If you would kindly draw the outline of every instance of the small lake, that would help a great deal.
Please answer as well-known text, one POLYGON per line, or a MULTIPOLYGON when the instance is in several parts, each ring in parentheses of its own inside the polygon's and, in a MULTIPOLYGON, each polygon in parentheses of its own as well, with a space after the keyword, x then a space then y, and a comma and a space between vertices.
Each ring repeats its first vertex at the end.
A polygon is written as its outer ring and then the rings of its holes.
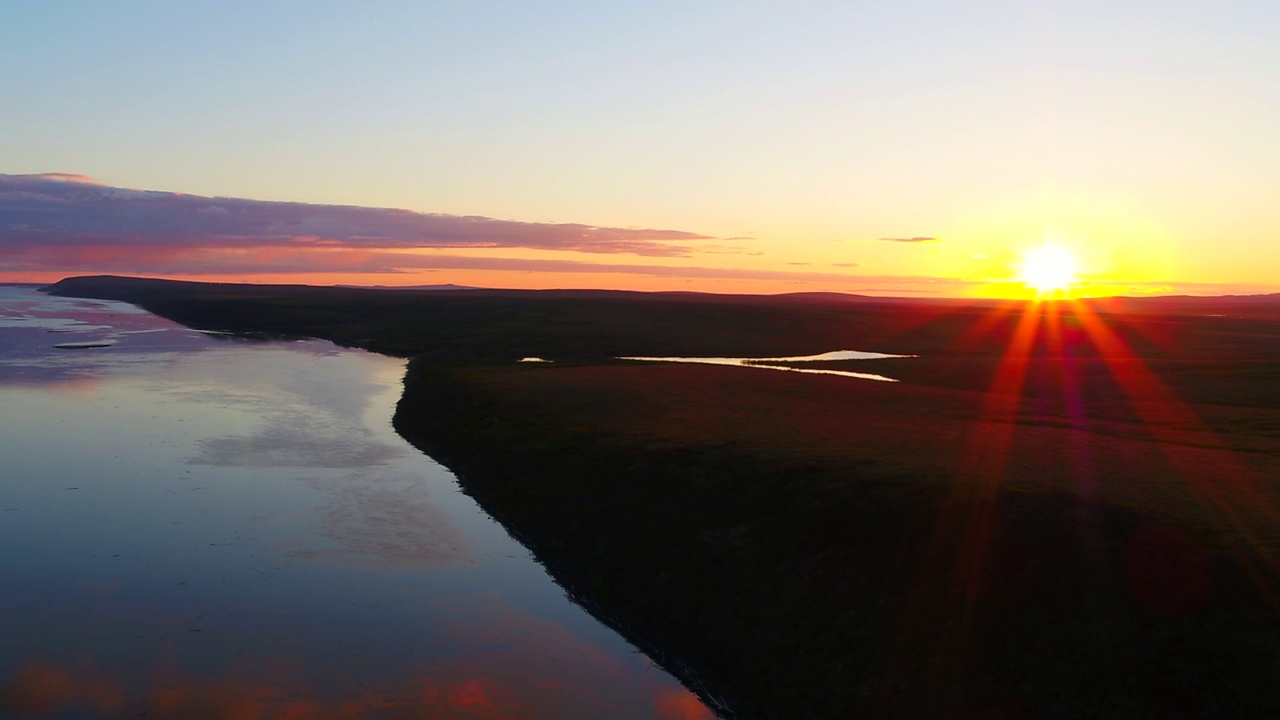
MULTIPOLYGON (((792 372, 797 373, 830 375, 885 382, 899 382, 895 379, 880 374, 812 367, 813 363, 839 361, 907 358, 915 356, 848 350, 839 350, 814 355, 800 356, 745 358, 723 357, 648 357, 630 356, 616 358, 620 360, 648 362, 724 365, 792 372), (790 363, 804 363, 806 367, 793 367, 790 363)), ((525 358, 522 362, 533 361, 544 362, 541 358, 525 358)))
POLYGON ((29 287, 0 286, 0 706, 0 715, 43 718, 149 717, 242 720, 342 718, 598 718, 688 720, 713 717, 693 694, 570 600, 521 546, 458 490, 454 476, 402 440, 390 426, 405 361, 315 342, 252 341, 191 331, 125 304, 44 296, 29 287))

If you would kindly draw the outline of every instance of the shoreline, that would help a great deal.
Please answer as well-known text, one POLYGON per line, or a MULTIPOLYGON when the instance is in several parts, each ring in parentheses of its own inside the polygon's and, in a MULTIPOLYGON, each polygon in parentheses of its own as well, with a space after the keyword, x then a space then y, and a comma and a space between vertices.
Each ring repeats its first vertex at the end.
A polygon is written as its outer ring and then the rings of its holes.
POLYGON ((130 302, 185 324, 211 329, 307 335, 411 358, 393 423, 402 436, 455 471, 464 490, 531 549, 569 594, 707 698, 740 718, 982 716, 1263 716, 1280 713, 1280 622, 1276 486, 1280 465, 1280 323, 1266 315, 1223 322, 1198 316, 1118 316, 1109 320, 1131 356, 1118 366, 1116 352, 1076 332, 1067 361, 1036 346, 1013 367, 1005 353, 1017 318, 929 307, 681 304, 485 293, 447 298, 171 283, 98 285, 86 278, 78 291, 130 302), (869 348, 921 355, 918 359, 857 361, 860 368, 893 367, 898 384, 794 373, 742 373, 741 368, 610 361, 600 356, 796 356, 840 346, 853 328, 869 348), (1147 337, 1180 322, 1180 349, 1147 337), (988 343, 967 347, 956 340, 984 321, 988 343), (555 363, 517 363, 528 355, 556 359, 555 363))
POLYGON ((704 681, 696 668, 652 640, 641 628, 593 596, 580 573, 575 572, 573 561, 558 555, 553 547, 558 541, 550 539, 537 529, 517 520, 513 513, 503 508, 499 494, 490 492, 482 479, 487 473, 484 467, 468 460, 470 456, 459 434, 450 433, 443 439, 438 424, 424 419, 442 408, 441 395, 423 389, 423 383, 411 360, 405 376, 405 389, 392 420, 396 432, 414 447, 445 467, 457 478, 459 490, 470 497, 518 542, 529 550, 535 559, 570 598, 603 624, 612 629, 691 690, 717 717, 732 720, 742 717, 704 681))
MULTIPOLYGON (((967 715, 1015 717, 1089 713, 1175 711, 1179 685, 1211 683, 1220 696, 1226 679, 1213 673, 1197 682, 1191 666, 1152 676, 1149 667, 1193 649, 1226 661, 1270 613, 1238 571, 1234 550, 1206 545, 1168 575, 1150 580, 1161 593, 1206 574, 1218 578, 1217 597, 1193 597, 1171 609, 1137 605, 1119 578, 1136 538, 1156 533, 1147 553, 1177 552, 1184 537, 1177 521, 1148 510, 1085 503, 1063 492, 1010 492, 956 498, 938 479, 914 470, 773 454, 756 449, 582 430, 499 398, 487 376, 513 377, 511 368, 449 369, 412 363, 395 421, 398 432, 453 470, 466 491, 530 547, 571 594, 643 649, 664 648, 679 668, 693 669, 695 689, 704 680, 742 718, 967 715), (966 618, 956 612, 950 550, 933 541, 955 534, 937 519, 973 516, 994 505, 1001 509, 992 536, 986 594, 966 618), (760 493, 736 511, 697 509, 745 485, 760 493), (1008 645, 1007 657, 982 659, 956 647, 966 643, 1008 645), (965 659, 967 669, 927 661, 932 648, 965 659), (1083 530, 1097 534, 1101 546, 1077 547, 1070 539, 1083 530), (1106 636, 1091 636, 1097 624, 1112 628, 1106 636), (1135 657, 1111 669, 1120 651, 1135 657), (696 602, 677 602, 666 594, 694 596, 696 602), (1050 708, 1032 709, 1057 696, 1050 708), (849 544, 849 532, 866 542, 849 544)), ((1258 694, 1234 710, 1277 707, 1280 697, 1260 683, 1241 680, 1258 694)), ((1274 657, 1254 669, 1280 669, 1274 657)))

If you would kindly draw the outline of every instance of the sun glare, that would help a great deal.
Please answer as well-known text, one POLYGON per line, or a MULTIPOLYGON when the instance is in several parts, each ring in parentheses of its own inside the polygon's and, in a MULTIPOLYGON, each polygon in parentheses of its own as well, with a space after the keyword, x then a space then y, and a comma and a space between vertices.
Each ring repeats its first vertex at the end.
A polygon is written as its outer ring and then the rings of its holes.
POLYGON ((1028 288, 1034 291, 1038 297, 1066 296, 1071 294, 1072 286, 1077 283, 1078 263, 1073 252, 1067 247, 1052 243, 1046 243, 1040 246, 1029 249, 1023 253, 1019 269, 1019 280, 1028 288))

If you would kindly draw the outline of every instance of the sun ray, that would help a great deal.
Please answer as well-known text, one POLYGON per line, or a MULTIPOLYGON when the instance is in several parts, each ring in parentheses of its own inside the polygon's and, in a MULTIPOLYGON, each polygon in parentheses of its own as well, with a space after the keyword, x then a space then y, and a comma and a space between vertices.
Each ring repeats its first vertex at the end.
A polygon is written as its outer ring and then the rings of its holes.
POLYGON ((1280 499, 1257 472, 1203 420, 1168 388, 1107 322, 1083 303, 1075 302, 1073 306, 1091 340, 1098 348, 1105 363, 1183 484, 1209 513, 1209 520, 1225 535, 1242 539, 1245 547, 1231 553, 1263 596, 1280 612, 1280 592, 1266 579, 1280 569, 1280 560, 1269 535, 1280 522, 1280 499), (1196 434, 1200 447, 1187 443, 1184 436, 1188 431, 1196 434), (1206 449, 1214 457, 1205 457, 1206 449))
MULTIPOLYGON (((1006 339, 980 407, 975 428, 958 458, 951 491, 932 520, 900 618, 904 628, 928 625, 938 628, 926 649, 905 642, 886 659, 891 674, 909 670, 925 674, 941 698, 946 688, 963 681, 983 615, 981 609, 996 577, 1003 484, 1008 481, 1024 412, 1036 412, 1030 385, 1057 387, 1062 417, 1070 431, 1066 460, 1070 465, 1069 478, 1086 514, 1103 499, 1097 463, 1085 434, 1096 431, 1085 406, 1092 400, 1084 380, 1094 366, 1110 375, 1177 477, 1219 530, 1244 542, 1233 556, 1265 596, 1280 609, 1280 597, 1266 580, 1280 565, 1266 529, 1280 525, 1280 501, 1259 473, 1168 387, 1139 353, 1130 347, 1116 320, 1095 313, 1086 302, 1022 302, 1022 312, 1014 314, 1009 306, 994 307, 963 334, 971 341, 991 333, 1006 339), (923 656, 931 658, 923 666, 911 660, 923 656)), ((1078 530, 1086 544, 1099 540, 1086 521, 1078 530)))
POLYGON ((1020 411, 1029 365, 1040 333, 1045 305, 1020 301, 1021 312, 1013 319, 1014 304, 993 308, 988 317, 975 324, 989 331, 1002 321, 1013 320, 1010 337, 980 407, 977 425, 963 450, 949 494, 936 515, 911 597, 901 616, 904 627, 931 621, 944 629, 928 651, 903 644, 889 660, 891 670, 901 672, 911 657, 929 656, 933 659, 927 668, 917 668, 931 674, 929 680, 943 697, 943 689, 956 682, 966 672, 968 646, 973 630, 974 615, 987 585, 993 528, 999 512, 1000 485, 1005 479, 1014 442, 1015 422, 1020 411), (949 578, 941 596, 935 596, 934 579, 942 568, 949 578))

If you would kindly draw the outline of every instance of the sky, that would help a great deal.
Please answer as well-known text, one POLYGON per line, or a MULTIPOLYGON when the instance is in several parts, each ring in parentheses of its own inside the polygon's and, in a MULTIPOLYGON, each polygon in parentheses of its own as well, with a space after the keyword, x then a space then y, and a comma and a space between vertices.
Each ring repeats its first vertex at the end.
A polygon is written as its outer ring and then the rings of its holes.
POLYGON ((1027 292, 1016 279, 1023 255, 1049 242, 1076 258, 1079 294, 1212 294, 1280 291, 1280 4, 1270 2, 1035 0, 855 2, 627 2, 93 2, 0 0, 0 281, 47 281, 74 274, 113 273, 225 281, 512 287, 581 287, 728 292, 832 291, 915 296, 1009 296, 1027 292))

